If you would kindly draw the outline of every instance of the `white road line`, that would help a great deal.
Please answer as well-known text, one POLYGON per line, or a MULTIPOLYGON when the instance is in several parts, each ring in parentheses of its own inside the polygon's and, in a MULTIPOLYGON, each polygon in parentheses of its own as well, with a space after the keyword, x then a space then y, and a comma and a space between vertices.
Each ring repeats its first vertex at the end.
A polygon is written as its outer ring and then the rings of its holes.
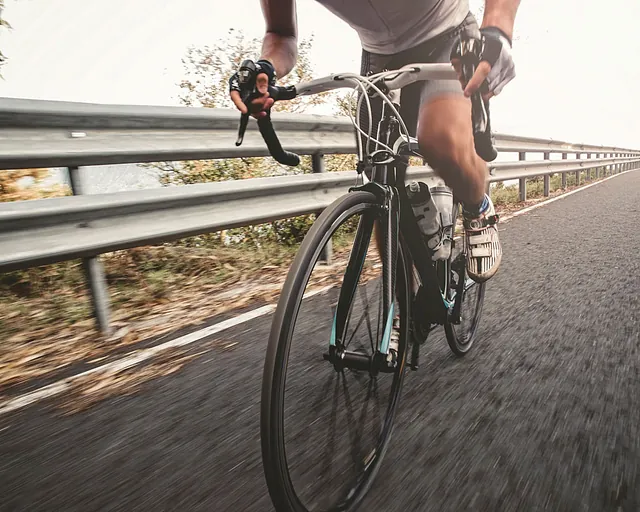
POLYGON ((0 415, 25 407, 33 403, 46 398, 57 395, 69 389, 70 385, 65 381, 59 381, 59 382, 46 386, 37 390, 4 402, 0 406, 0 415))
MULTIPOLYGON (((112 372, 118 372, 150 359, 156 355, 168 349, 188 345, 207 337, 262 316, 272 313, 276 309, 276 304, 269 304, 199 330, 166 342, 157 346, 135 352, 118 360, 88 370, 46 386, 32 392, 27 393, 0 403, 0 416, 13 411, 27 406, 38 401, 58 395, 70 389, 73 381, 95 373, 112 372)), ((334 285, 328 285, 305 294, 303 298, 309 298, 325 292, 334 287, 334 285)))
MULTIPOLYGON (((58 395, 70 389, 73 381, 92 374, 111 371, 115 372, 124 370, 147 360, 168 349, 188 345, 207 337, 262 316, 272 313, 276 308, 276 304, 269 304, 191 333, 187 334, 154 347, 135 352, 125 357, 67 378, 33 391, 5 401, 0 403, 0 416, 7 413, 23 408, 38 401, 58 395)), ((626 171, 610 176, 598 181, 533 205, 508 215, 502 216, 500 222, 505 222, 512 218, 594 186, 631 171, 626 171)), ((305 299, 327 291, 335 285, 328 285, 305 294, 305 299)))
POLYGON ((91 369, 46 386, 34 391, 0 403, 0 415, 5 414, 24 407, 38 401, 58 395, 70 389, 72 383, 76 380, 95 373, 110 372, 118 372, 150 359, 157 354, 171 348, 185 346, 240 324, 270 313, 275 310, 276 305, 267 305, 256 309, 166 342, 157 346, 135 352, 118 360, 91 369))

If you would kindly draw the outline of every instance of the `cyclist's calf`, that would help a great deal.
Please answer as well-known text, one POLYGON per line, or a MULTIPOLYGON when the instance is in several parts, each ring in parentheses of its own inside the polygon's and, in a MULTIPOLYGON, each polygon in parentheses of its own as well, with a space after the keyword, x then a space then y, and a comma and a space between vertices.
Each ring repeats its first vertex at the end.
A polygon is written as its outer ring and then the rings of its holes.
POLYGON ((460 201, 467 204, 477 204, 481 202, 484 195, 488 173, 486 163, 477 156, 474 145, 470 101, 459 94, 430 99, 421 109, 418 130, 418 139, 421 151, 427 162, 454 192, 460 201))

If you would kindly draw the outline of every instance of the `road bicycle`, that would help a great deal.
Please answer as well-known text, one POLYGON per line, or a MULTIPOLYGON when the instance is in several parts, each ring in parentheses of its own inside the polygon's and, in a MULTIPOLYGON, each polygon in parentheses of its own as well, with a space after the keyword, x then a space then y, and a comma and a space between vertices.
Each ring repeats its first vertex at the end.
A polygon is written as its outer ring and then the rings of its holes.
MULTIPOLYGON (((370 488, 389 445, 406 368, 418 369, 420 347, 431 330, 443 325, 451 351, 464 356, 473 346, 482 311, 486 284, 477 284, 466 276, 464 242, 452 235, 461 208, 453 197, 453 222, 448 233, 452 248, 449 259, 435 261, 415 218, 404 182, 410 157, 421 157, 415 137, 411 137, 399 113, 398 91, 414 82, 432 79, 459 80, 451 64, 416 64, 366 77, 346 72, 290 87, 270 86, 270 93, 277 101, 349 87, 360 105, 366 104, 371 117, 370 94, 384 100, 381 121, 364 133, 355 115, 351 118, 357 131, 360 181, 319 215, 305 237, 288 272, 272 323, 263 375, 261 405, 261 437, 263 465, 270 496, 277 511, 348 511, 359 506, 370 488), (322 257, 329 243, 344 257, 333 258, 344 265, 322 263, 322 257), (322 319, 321 307, 328 307, 328 314, 322 319), (288 417, 308 410, 298 419, 288 417), (328 426, 319 426, 322 419, 328 420, 328 426), (318 279, 311 274, 319 267, 318 279), (377 296, 378 309, 371 305, 377 296), (307 305, 311 313, 302 312, 307 305)), ((471 99, 476 152, 488 162, 497 155, 492 143, 488 106, 477 92, 471 99)), ((300 157, 283 149, 268 116, 258 119, 258 127, 273 157, 285 165, 297 165, 300 157)), ((480 40, 460 40, 456 47, 465 79, 471 78, 479 60, 480 40)), ((251 102, 256 69, 252 61, 244 61, 239 71, 246 105, 251 102)), ((241 118, 237 145, 241 144, 248 120, 246 113, 241 118)))

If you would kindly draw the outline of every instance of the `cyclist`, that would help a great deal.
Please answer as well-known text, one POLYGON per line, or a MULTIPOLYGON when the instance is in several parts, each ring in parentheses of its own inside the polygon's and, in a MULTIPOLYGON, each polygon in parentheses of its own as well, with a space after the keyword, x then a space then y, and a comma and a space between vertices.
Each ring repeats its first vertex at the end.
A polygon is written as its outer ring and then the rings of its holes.
MULTIPOLYGON (((468 251, 466 264, 469 277, 478 282, 486 281, 495 274, 501 262, 502 250, 498 237, 497 218, 490 196, 485 193, 488 173, 487 165, 475 152, 473 137, 470 96, 482 86, 483 96, 487 99, 500 93, 505 85, 516 76, 511 53, 513 27, 520 0, 485 0, 482 28, 479 28, 466 0, 317 0, 358 32, 362 46, 361 72, 363 76, 415 63, 449 62, 453 44, 459 36, 482 38, 484 45, 480 63, 469 83, 460 85, 448 80, 415 83, 403 89, 401 96, 401 114, 413 136, 417 136, 421 152, 428 163, 453 191, 463 206, 463 220, 468 251)), ((295 0, 261 0, 266 26, 261 58, 257 63, 263 72, 257 76, 257 86, 262 95, 251 103, 251 114, 258 118, 265 115, 275 101, 266 93, 268 84, 288 74, 297 62, 297 21, 295 0)), ((240 99, 237 75, 230 78, 230 97, 243 114, 248 110, 240 99)), ((368 115, 360 123, 367 132, 368 115)))

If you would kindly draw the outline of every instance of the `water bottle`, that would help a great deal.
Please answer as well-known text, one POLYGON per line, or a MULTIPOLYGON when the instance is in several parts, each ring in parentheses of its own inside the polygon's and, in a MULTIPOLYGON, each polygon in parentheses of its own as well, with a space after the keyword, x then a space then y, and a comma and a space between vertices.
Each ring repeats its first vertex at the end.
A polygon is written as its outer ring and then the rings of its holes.
POLYGON ((440 186, 430 188, 431 196, 438 210, 440 217, 440 223, 442 231, 442 244, 444 247, 441 252, 445 259, 449 257, 451 252, 451 245, 455 226, 453 224, 453 193, 448 187, 440 186))
MULTIPOLYGON (((440 213, 428 186, 425 183, 413 181, 407 187, 407 193, 420 230, 425 237, 428 248, 432 251, 432 259, 435 260, 447 259, 451 253, 450 240, 444 236, 441 222, 440 213)), ((451 207, 449 216, 451 216, 451 207)))

